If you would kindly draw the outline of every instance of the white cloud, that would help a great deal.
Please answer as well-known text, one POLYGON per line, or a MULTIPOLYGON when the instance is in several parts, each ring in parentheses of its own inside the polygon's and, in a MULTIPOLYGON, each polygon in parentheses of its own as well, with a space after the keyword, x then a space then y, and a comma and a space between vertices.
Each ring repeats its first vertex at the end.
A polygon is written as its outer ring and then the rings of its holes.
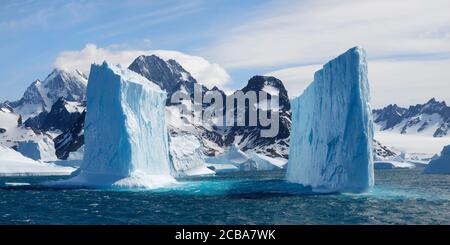
POLYGON ((204 49, 204 53, 210 55, 226 68, 271 66, 301 63, 321 63, 337 55, 354 46, 359 45, 366 49, 370 57, 382 57, 398 55, 420 55, 434 53, 450 55, 450 0, 436 0, 432 2, 424 0, 381 0, 377 1, 369 0, 350 0, 344 1, 338 0, 320 1, 306 0, 304 1, 275 1, 268 4, 255 11, 253 18, 241 21, 241 25, 226 31, 219 32, 217 41, 204 49))
POLYGON ((322 67, 321 65, 311 65, 307 66, 302 66, 287 68, 270 72, 264 75, 273 76, 281 80, 285 86, 288 92, 289 97, 292 98, 297 96, 301 94, 306 87, 313 81, 314 73, 322 67))
MULTIPOLYGON (((428 101, 432 97, 450 102, 450 95, 449 91, 450 87, 450 59, 444 59, 440 60, 376 60, 368 62, 369 81, 371 88, 372 105, 375 109, 391 103, 396 103, 403 106, 407 106, 428 101)), ((274 71, 267 74, 281 79, 285 85, 291 98, 300 95, 305 88, 310 84, 314 76, 314 72, 320 69, 322 65, 312 65, 295 67, 274 71)))
POLYGON ((178 51, 160 50, 137 50, 121 49, 121 46, 112 46, 105 48, 98 47, 94 44, 87 44, 83 49, 74 51, 66 51, 59 54, 54 62, 54 66, 60 68, 72 70, 77 69, 87 74, 89 73, 90 65, 94 63, 100 64, 105 60, 110 63, 115 64, 119 64, 126 67, 136 58, 141 55, 149 55, 154 54, 166 60, 169 59, 174 59, 180 63, 185 69, 191 73, 193 77, 206 86, 211 87, 215 85, 219 87, 226 87, 230 81, 230 77, 226 71, 220 65, 210 62, 202 57, 190 55, 178 51))

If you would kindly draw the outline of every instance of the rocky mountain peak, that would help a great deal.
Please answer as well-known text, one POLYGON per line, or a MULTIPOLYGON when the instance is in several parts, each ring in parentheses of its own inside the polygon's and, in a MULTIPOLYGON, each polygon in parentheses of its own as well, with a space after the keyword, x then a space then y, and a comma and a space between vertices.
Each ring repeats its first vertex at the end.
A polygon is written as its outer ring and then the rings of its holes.
POLYGON ((197 82, 181 65, 174 60, 170 60, 166 61, 155 55, 141 55, 133 61, 131 65, 127 68, 145 77, 149 80, 155 83, 163 89, 167 91, 169 97, 176 91, 178 83, 182 81, 193 83, 197 82))

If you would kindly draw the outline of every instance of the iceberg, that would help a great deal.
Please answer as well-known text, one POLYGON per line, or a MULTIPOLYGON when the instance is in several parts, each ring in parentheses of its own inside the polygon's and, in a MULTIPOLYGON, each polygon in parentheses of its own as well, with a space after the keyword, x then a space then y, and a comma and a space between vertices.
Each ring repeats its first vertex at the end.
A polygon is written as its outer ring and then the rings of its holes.
POLYGON ((426 167, 423 172, 423 173, 428 174, 450 174, 450 145, 446 145, 443 149, 439 157, 433 158, 426 167))
POLYGON ((175 179, 172 177, 168 145, 168 134, 165 122, 165 111, 166 93, 145 78, 132 71, 116 66, 110 66, 105 62, 101 65, 92 64, 87 89, 87 110, 85 126, 85 136, 84 159, 79 169, 74 177, 68 180, 55 183, 56 185, 73 186, 100 187, 138 188, 157 188, 175 183, 175 179))
POLYGON ((283 169, 286 163, 285 159, 279 158, 274 158, 266 156, 260 153, 250 152, 244 152, 240 150, 237 144, 232 144, 225 153, 218 156, 212 157, 207 158, 206 161, 209 168, 213 169, 216 173, 220 173, 236 171, 261 171, 276 170, 283 169))
POLYGON ((370 95, 367 73, 367 68, 365 51, 359 47, 355 47, 324 65, 322 69, 315 73, 314 80, 305 90, 302 95, 292 100, 292 123, 291 144, 286 177, 287 181, 301 184, 307 186, 311 186, 315 192, 364 192, 374 185, 373 160, 373 122, 369 103, 370 95))
POLYGON ((204 159, 205 157, 202 151, 202 146, 199 140, 195 136, 187 134, 177 134, 179 135, 169 137, 170 143, 169 141, 170 155, 174 171, 174 175, 178 177, 196 176, 209 175, 213 175, 216 173, 207 167, 204 159))
POLYGON ((412 163, 405 161, 383 160, 385 161, 374 161, 374 169, 408 169, 415 168, 417 164, 412 163))

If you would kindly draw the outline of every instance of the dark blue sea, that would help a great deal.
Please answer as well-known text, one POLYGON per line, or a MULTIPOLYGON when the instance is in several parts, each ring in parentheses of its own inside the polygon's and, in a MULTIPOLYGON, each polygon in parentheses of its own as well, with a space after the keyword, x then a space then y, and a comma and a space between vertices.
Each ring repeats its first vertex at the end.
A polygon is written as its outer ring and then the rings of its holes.
POLYGON ((283 180, 284 172, 259 172, 223 175, 219 176, 187 179, 182 180, 176 187, 156 190, 106 190, 84 189, 56 189, 40 187, 39 183, 49 180, 61 179, 65 177, 0 177, 0 224, 7 224, 450 224, 450 175, 422 175, 419 170, 409 169, 376 170, 376 184, 371 192, 363 194, 338 194, 318 195, 296 185, 287 183, 283 180), (16 183, 27 183, 31 185, 21 185, 16 183))

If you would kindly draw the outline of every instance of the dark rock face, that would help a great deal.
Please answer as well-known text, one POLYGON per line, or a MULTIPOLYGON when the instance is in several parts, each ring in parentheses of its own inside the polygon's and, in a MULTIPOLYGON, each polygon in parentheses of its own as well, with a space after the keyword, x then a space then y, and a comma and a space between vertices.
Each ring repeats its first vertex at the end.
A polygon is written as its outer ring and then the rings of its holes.
POLYGON ((422 132, 437 123, 439 123, 432 136, 435 137, 442 137, 447 135, 450 127, 450 108, 444 101, 440 102, 433 98, 424 104, 419 104, 405 108, 399 107, 396 105, 389 105, 381 109, 373 110, 374 122, 382 126, 380 130, 389 130, 398 127, 401 134, 407 134, 412 127, 416 127, 418 132, 422 132))
POLYGON ((157 56, 153 55, 147 56, 142 55, 135 59, 132 64, 128 68, 133 71, 139 74, 158 85, 168 93, 168 99, 179 87, 179 82, 188 82, 188 84, 196 83, 197 81, 180 65, 174 60, 165 61, 157 56))
POLYGON ((385 126, 381 130, 391 129, 403 120, 403 116, 407 110, 407 109, 399 107, 395 104, 393 105, 389 105, 383 109, 373 110, 374 115, 378 115, 374 121, 375 123, 386 122, 385 126))
MULTIPOLYGON (((291 126, 291 120, 290 103, 286 89, 280 80, 273 77, 261 76, 254 76, 249 80, 247 85, 242 89, 235 92, 235 93, 241 91, 245 93, 252 91, 256 92, 259 103, 263 99, 259 97, 259 92, 266 90, 270 92, 277 92, 273 94, 268 93, 268 98, 271 99, 276 93, 279 100, 279 106, 278 110, 279 114, 279 129, 277 135, 273 137, 261 137, 261 130, 269 128, 263 126, 258 122, 257 126, 248 126, 244 127, 234 126, 228 129, 225 138, 225 144, 228 145, 233 143, 237 143, 243 151, 252 150, 273 157, 280 157, 287 158, 288 156, 290 130, 291 126), (239 138, 238 142, 234 141, 239 138)), ((254 106, 246 104, 245 111, 246 116, 248 119, 249 111, 249 106, 254 106)), ((257 113, 270 113, 271 110, 263 110, 258 108, 257 113)), ((232 108, 236 116, 237 111, 237 107, 232 108)))
POLYGON ((23 124, 27 127, 31 127, 31 128, 43 131, 51 131, 58 130, 65 131, 72 127, 72 126, 78 119, 81 115, 85 107, 84 103, 67 102, 67 100, 62 97, 55 102, 51 108, 50 112, 45 111, 41 112, 38 116, 27 119, 23 124))
POLYGON ((84 145, 84 124, 85 120, 86 110, 84 110, 72 126, 67 130, 63 133, 58 136, 54 139, 56 154, 59 159, 66 160, 69 156, 70 152, 74 152, 78 150, 82 146, 84 145))

